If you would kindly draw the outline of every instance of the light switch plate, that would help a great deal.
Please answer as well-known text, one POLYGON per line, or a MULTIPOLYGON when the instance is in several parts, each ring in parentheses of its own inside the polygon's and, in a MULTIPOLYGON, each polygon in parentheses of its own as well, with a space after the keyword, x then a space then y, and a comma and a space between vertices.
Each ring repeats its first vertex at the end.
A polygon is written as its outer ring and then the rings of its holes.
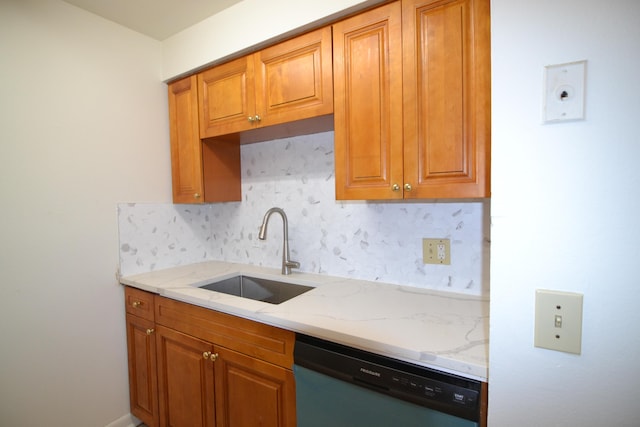
POLYGON ((543 114, 545 123, 551 123, 574 120, 579 120, 584 119, 585 81, 585 77, 586 61, 578 61, 576 62, 545 66, 545 73, 544 103, 543 114))
POLYGON ((582 320, 583 294, 540 289, 536 291, 535 324, 535 331, 534 346, 543 348, 577 354, 581 354, 582 320))

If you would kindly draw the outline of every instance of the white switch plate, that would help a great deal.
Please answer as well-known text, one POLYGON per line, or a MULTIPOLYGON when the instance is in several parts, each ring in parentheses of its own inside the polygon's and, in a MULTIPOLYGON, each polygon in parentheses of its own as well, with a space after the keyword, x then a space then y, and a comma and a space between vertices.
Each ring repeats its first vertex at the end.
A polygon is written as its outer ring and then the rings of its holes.
POLYGON ((534 346, 543 348, 577 354, 581 354, 582 322, 582 314, 583 298, 582 294, 549 290, 536 290, 535 325, 535 331, 534 346))
POLYGON ((573 120, 579 120, 584 119, 585 79, 586 60, 556 65, 550 65, 545 67, 545 82, 543 115, 545 123, 550 123, 573 120))

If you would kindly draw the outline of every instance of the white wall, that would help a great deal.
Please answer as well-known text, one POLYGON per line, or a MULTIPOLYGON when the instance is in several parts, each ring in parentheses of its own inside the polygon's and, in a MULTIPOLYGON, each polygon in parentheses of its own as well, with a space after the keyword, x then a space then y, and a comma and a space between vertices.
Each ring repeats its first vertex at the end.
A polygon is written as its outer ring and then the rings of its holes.
POLYGON ((597 0, 492 0, 493 94, 493 172, 491 274, 491 307, 489 421, 490 427, 535 426, 640 426, 637 393, 640 365, 636 362, 640 349, 640 267, 640 182, 638 124, 640 113, 640 1, 628 0, 604 2, 597 0), (572 355, 533 347, 534 293, 539 287, 584 293, 584 313, 582 355, 572 355), (587 59, 586 121, 548 125, 541 125, 543 66, 587 59))
POLYGON ((64 3, 50 0, 1 0, 0 5, 0 201, 0 425, 15 427, 49 426, 56 427, 105 426, 129 413, 124 316, 122 289, 115 277, 118 260, 116 203, 149 200, 167 202, 171 200, 166 87, 161 81, 161 44, 64 3))

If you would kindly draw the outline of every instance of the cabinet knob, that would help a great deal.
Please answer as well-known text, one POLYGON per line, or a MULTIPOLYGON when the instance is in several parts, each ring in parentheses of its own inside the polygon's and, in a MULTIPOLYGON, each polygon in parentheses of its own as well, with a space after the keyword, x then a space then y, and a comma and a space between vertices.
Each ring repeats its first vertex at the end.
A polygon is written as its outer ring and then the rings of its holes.
POLYGON ((147 328, 146 333, 147 335, 151 335, 154 331, 154 329, 152 328, 148 329, 147 328))
POLYGON ((392 191, 396 192, 399 191, 400 187, 397 183, 392 185, 392 191))
POLYGON ((412 189, 412 188, 411 184, 407 183, 404 186, 405 191, 411 191, 412 189))
POLYGON ((139 308, 142 304, 142 302, 140 301, 134 301, 133 300, 132 305, 135 308, 139 308))
POLYGON ((219 357, 218 353, 213 353, 206 351, 204 352, 203 353, 203 359, 213 361, 211 362, 215 362, 218 358, 219 357))
POLYGON ((195 199, 199 199, 201 197, 200 193, 195 193, 194 196, 195 199))
POLYGON ((253 116, 249 116, 248 119, 249 122, 252 123, 256 120, 255 119, 253 116))
POLYGON ((256 114, 254 118, 255 120, 255 121, 259 122, 261 121, 261 117, 260 116, 256 114))

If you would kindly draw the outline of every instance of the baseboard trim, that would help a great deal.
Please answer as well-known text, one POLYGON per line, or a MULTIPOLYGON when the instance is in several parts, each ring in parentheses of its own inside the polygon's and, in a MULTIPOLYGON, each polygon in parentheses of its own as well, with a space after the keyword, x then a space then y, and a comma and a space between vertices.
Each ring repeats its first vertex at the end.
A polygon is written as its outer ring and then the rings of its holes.
POLYGON ((106 425, 105 427, 135 427, 141 424, 142 422, 131 414, 126 414, 120 418, 106 425))

